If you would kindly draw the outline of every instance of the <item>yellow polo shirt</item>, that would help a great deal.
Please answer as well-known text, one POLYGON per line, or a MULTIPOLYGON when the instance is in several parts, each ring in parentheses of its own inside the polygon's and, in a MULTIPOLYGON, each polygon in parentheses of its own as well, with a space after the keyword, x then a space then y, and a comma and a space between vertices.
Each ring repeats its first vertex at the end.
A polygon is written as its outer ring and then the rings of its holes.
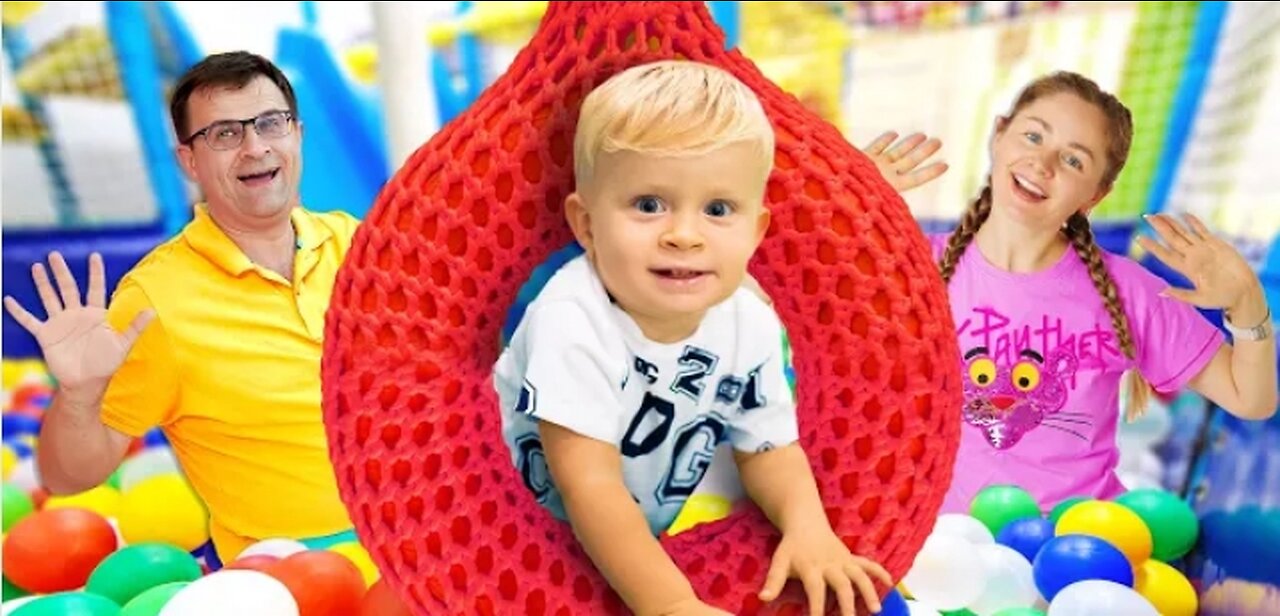
POLYGON ((105 425, 137 438, 156 425, 163 429, 188 480, 209 509, 211 537, 224 563, 260 539, 317 537, 346 530, 353 526, 339 496, 324 429, 321 404, 321 362, 325 315, 338 270, 344 260, 359 220, 343 212, 315 213, 296 207, 291 216, 298 240, 292 281, 253 263, 213 222, 203 205, 196 206, 194 219, 181 233, 150 251, 119 283, 109 305, 109 322, 122 332, 142 308, 152 307, 157 314, 109 385, 101 411, 105 425))

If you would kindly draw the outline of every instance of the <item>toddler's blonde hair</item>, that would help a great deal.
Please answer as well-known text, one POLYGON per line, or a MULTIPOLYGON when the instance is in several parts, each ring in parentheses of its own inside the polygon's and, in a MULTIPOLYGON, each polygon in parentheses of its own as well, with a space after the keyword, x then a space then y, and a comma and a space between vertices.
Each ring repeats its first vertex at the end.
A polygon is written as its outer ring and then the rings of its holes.
POLYGON ((738 142, 756 143, 760 163, 758 168, 743 173, 758 173, 757 179, 763 184, 772 168, 775 144, 774 132, 759 100, 745 84, 723 69, 697 62, 669 60, 638 65, 613 76, 592 91, 582 103, 574 145, 574 169, 579 188, 590 183, 598 154, 606 152, 629 151, 658 156, 699 155, 738 142))

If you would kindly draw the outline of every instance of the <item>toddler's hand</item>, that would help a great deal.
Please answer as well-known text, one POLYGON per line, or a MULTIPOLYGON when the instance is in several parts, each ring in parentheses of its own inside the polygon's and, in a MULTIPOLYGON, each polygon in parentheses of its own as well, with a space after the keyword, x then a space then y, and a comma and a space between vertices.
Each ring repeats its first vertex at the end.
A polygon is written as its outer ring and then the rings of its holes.
POLYGON ((779 595, 789 578, 797 578, 802 582, 809 599, 809 616, 822 616, 825 612, 826 591, 828 584, 835 591, 843 616, 855 616, 855 595, 852 585, 856 584, 869 608, 877 614, 881 609, 880 598, 868 574, 874 575, 890 588, 894 584, 886 570, 871 560, 852 554, 841 540, 829 529, 811 530, 786 533, 774 554, 764 587, 759 595, 762 601, 771 601, 779 595))

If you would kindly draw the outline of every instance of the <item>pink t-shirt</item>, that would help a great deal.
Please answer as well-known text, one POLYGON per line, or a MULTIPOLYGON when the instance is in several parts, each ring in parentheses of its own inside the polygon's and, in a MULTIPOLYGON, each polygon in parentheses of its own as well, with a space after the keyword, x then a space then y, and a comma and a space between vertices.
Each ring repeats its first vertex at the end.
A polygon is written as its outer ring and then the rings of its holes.
MULTIPOLYGON (((952 482, 941 513, 967 512, 974 495, 989 484, 1018 484, 1036 497, 1045 512, 1067 497, 1111 498, 1125 491, 1115 473, 1119 455, 1116 432, 1120 422, 1119 401, 1124 372, 1136 365, 1122 353, 1108 314, 1082 260, 1069 248, 1054 266, 1033 274, 1014 274, 992 266, 972 242, 958 264, 948 290, 958 336, 965 405, 960 414, 962 436, 952 482)), ((1191 305, 1157 295, 1168 283, 1130 259, 1104 252, 1104 260, 1119 292, 1137 348, 1136 367, 1158 392, 1176 392, 1205 367, 1224 341, 1224 335, 1191 305)), ((930 235, 936 262, 941 257, 948 236, 930 235)))

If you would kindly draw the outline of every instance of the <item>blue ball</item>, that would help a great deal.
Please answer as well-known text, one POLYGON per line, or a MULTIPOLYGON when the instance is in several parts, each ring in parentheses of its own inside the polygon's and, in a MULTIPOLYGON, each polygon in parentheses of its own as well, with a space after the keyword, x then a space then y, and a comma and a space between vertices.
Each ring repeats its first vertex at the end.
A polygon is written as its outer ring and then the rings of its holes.
POLYGON ((1054 526, 1053 522, 1045 518, 1025 518, 1008 523, 1000 532, 996 538, 997 543, 1004 545, 1022 554, 1029 562, 1033 562, 1042 547, 1055 536, 1054 526))
POLYGON ((40 431, 41 421, 28 415, 16 413, 5 413, 0 421, 0 430, 5 441, 9 441, 21 436, 28 435, 33 435, 38 436, 40 431))
POLYGON ((1047 601, 1052 602, 1057 593, 1067 586, 1076 582, 1095 579, 1112 581, 1132 588, 1134 584, 1134 571, 1126 556, 1116 547, 1103 539, 1086 535, 1061 535, 1046 542, 1037 555, 1033 563, 1033 574, 1036 585, 1041 594, 1047 601))
POLYGON ((160 428, 153 428, 144 435, 144 447, 153 447, 167 445, 168 443, 167 439, 163 432, 160 428))
POLYGON ((878 616, 910 616, 910 610, 905 599, 895 587, 882 599, 882 609, 878 616))

